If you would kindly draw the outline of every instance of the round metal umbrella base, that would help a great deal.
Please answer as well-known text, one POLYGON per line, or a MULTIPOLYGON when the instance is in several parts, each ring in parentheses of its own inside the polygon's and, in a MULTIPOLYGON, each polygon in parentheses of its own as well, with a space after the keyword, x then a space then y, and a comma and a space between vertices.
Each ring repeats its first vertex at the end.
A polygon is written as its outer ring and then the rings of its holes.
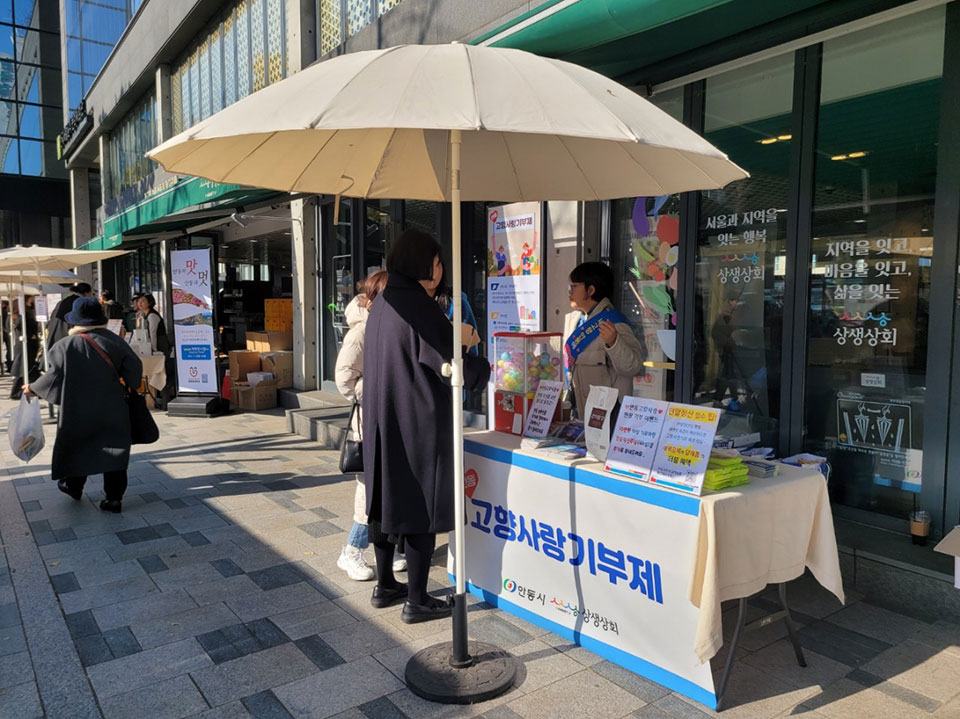
POLYGON ((415 694, 427 700, 447 704, 473 704, 494 698, 508 691, 514 684, 517 666, 516 659, 509 653, 495 646, 481 642, 470 641, 467 648, 474 661, 468 667, 458 668, 452 664, 453 652, 453 642, 447 642, 434 645, 419 652, 410 659, 406 667, 405 677, 408 688, 415 694))

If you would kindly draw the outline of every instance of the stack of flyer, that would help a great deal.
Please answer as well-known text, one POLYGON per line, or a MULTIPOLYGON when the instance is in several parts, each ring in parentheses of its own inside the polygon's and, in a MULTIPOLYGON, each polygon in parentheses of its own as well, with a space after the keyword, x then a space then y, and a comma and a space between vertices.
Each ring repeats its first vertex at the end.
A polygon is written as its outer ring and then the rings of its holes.
POLYGON ((577 459, 585 456, 586 450, 583 442, 584 428, 583 423, 576 420, 568 422, 558 422, 551 425, 549 435, 543 438, 524 437, 521 441, 521 449, 530 450, 538 450, 557 458, 568 459, 577 459))
POLYGON ((749 483, 748 469, 739 453, 732 450, 714 449, 711 453, 704 477, 703 488, 711 491, 715 491, 727 489, 749 483))

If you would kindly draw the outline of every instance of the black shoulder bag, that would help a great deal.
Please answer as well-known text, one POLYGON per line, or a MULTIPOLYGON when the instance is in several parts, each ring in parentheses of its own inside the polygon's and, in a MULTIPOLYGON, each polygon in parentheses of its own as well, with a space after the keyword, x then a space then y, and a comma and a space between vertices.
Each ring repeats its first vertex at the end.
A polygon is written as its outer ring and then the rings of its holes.
POLYGON ((131 431, 132 444, 151 444, 159 440, 159 430, 143 397, 132 388, 126 385, 109 356, 95 341, 85 333, 78 333, 82 338, 89 343, 114 372, 121 387, 127 402, 131 431))
POLYGON ((339 465, 342 474, 355 473, 360 473, 364 472, 363 465, 362 430, 359 415, 357 424, 358 434, 358 440, 350 439, 353 425, 353 417, 359 413, 359 405, 355 400, 348 421, 348 427, 342 442, 339 465))

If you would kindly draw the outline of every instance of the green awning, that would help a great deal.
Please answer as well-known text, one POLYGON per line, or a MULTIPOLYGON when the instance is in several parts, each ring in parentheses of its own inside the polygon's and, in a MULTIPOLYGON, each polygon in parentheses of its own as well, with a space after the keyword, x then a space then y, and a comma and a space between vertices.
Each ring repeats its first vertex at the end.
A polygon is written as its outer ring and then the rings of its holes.
POLYGON ((80 248, 85 250, 110 249, 121 245, 125 235, 146 234, 151 231, 161 231, 196 223, 196 218, 183 217, 178 224, 178 215, 195 209, 223 206, 237 206, 278 193, 270 190, 260 190, 233 184, 221 184, 200 178, 193 177, 177 180, 172 184, 159 190, 113 215, 105 219, 103 233, 80 248), (157 223, 162 223, 163 227, 156 227, 157 223))
POLYGON ((516 48, 582 65, 629 84, 661 81, 656 70, 661 64, 719 44, 753 43, 756 33, 768 33, 773 23, 788 22, 798 25, 787 35, 798 36, 808 32, 814 19, 850 12, 851 0, 792 0, 786 3, 767 0, 579 0, 569 3, 558 0, 547 0, 531 10, 473 40, 474 44, 489 42, 494 46, 516 48))

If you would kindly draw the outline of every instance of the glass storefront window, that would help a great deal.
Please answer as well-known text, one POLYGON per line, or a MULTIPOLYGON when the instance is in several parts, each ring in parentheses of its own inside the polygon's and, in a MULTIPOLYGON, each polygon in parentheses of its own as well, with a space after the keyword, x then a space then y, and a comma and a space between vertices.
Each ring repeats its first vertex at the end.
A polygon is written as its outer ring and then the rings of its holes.
MULTIPOLYGON (((610 224, 612 256, 611 265, 621 284, 616 299, 619 308, 630 320, 635 332, 645 347, 647 366, 644 373, 634 379, 634 395, 668 401, 673 399, 676 323, 676 309, 679 249, 679 224, 680 194, 668 196, 627 198, 611 202, 610 224)), ((682 120, 683 90, 677 87, 648 99, 675 119, 682 120)))
POLYGON ((364 229, 364 263, 365 277, 377 270, 385 267, 385 258, 390 246, 396 235, 396 228, 391 211, 392 200, 369 200, 364 203, 366 212, 366 223, 364 229))
POLYGON ((788 54, 708 79, 706 83, 704 136, 752 175, 720 190, 701 192, 697 246, 694 369, 694 402, 724 408, 719 433, 729 436, 758 432, 766 446, 776 446, 778 432, 784 283, 787 269, 785 259, 788 182, 794 70, 793 56, 788 54))
POLYGON ((182 57, 172 70, 173 83, 180 82, 180 91, 172 95, 175 128, 186 129, 249 94, 285 77, 284 44, 285 3, 279 0, 239 0, 231 9, 198 37, 195 46, 182 57))
POLYGON ((155 164, 144 156, 146 152, 156 146, 158 138, 155 95, 150 91, 118 125, 111 135, 109 145, 109 197, 115 197, 128 188, 133 186, 153 172, 155 164))
POLYGON ((323 206, 322 215, 324 226, 323 240, 324 264, 324 307, 323 318, 326 340, 323 344, 325 380, 333 380, 336 357, 348 328, 344 313, 347 305, 356 293, 356 275, 353 263, 353 243, 354 201, 346 199, 340 202, 338 222, 334 225, 334 208, 332 204, 323 206))
POLYGON ((805 450, 827 456, 833 468, 830 487, 833 502, 903 517, 914 507, 922 483, 923 419, 926 376, 930 273, 934 244, 932 237, 945 10, 939 7, 825 43, 816 163, 805 407, 805 450))

